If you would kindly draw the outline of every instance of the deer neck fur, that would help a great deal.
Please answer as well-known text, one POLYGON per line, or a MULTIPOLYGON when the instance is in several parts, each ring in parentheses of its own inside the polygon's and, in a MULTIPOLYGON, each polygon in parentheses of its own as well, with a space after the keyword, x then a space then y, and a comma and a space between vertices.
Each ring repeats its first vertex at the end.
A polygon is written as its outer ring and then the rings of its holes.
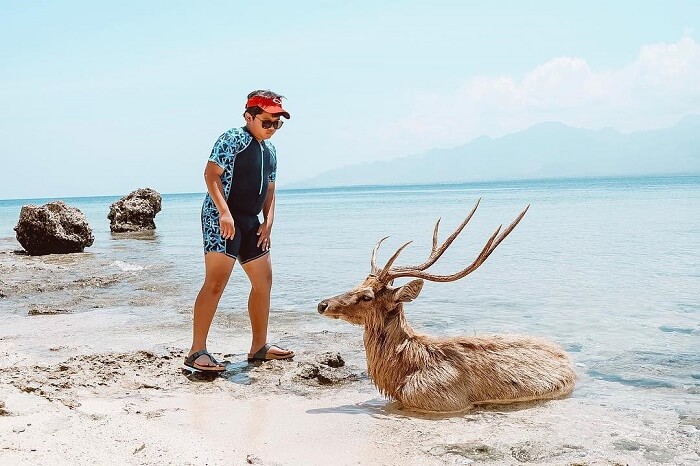
POLYGON ((407 376, 415 372, 420 368, 413 353, 425 348, 419 337, 405 319, 402 303, 398 303, 395 308, 388 312, 380 310, 365 323, 364 330, 364 341, 369 375, 377 387, 383 394, 396 397, 407 376))

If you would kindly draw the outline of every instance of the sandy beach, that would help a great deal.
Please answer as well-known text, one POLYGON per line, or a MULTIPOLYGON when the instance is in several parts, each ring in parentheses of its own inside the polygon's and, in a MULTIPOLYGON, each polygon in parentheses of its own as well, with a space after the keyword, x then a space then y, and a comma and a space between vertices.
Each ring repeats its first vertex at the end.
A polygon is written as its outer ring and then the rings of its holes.
POLYGON ((576 391, 567 399, 509 407, 489 407, 457 415, 430 415, 411 412, 380 396, 366 374, 361 328, 346 326, 347 331, 294 331, 309 328, 305 320, 322 319, 311 310, 304 314, 272 310, 276 341, 298 350, 295 360, 249 365, 242 350, 248 347, 247 316, 243 313, 216 316, 209 344, 214 353, 231 361, 228 372, 216 378, 184 371, 181 363, 190 337, 190 317, 185 309, 163 316, 144 306, 127 307, 117 314, 99 306, 99 289, 128 285, 130 273, 115 274, 89 255, 30 257, 6 247, 0 254, 2 283, 4 315, 0 337, 0 463, 5 464, 220 464, 312 465, 477 464, 696 464, 700 459, 700 418, 657 409, 630 409, 643 403, 638 392, 622 385, 588 378, 581 372, 576 391), (67 301, 51 307, 34 298, 50 291, 57 286, 67 301), (324 364, 329 352, 340 354, 345 364, 340 368, 324 364), (221 319, 239 319, 238 325, 221 325, 221 319), (75 260, 85 261, 83 273, 75 270, 75 260), (585 396, 591 391, 611 395, 593 398, 585 396), (228 353, 219 348, 236 348, 240 352, 228 353), (71 312, 88 306, 89 312, 71 312))

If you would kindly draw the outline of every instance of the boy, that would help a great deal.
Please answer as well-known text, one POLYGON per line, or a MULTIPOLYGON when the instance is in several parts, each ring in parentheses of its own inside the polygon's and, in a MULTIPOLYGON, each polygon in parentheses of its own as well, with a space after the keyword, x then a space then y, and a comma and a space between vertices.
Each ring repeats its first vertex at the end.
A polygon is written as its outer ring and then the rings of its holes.
POLYGON ((275 198, 276 154, 274 146, 268 141, 283 124, 280 117, 290 118, 289 113, 282 107, 280 95, 268 90, 259 90, 249 93, 244 113, 245 127, 231 129, 219 137, 214 146, 205 170, 205 179, 208 191, 202 209, 202 222, 205 258, 205 281, 195 301, 193 324, 193 342, 185 362, 186 366, 202 371, 220 372, 225 370, 225 364, 216 360, 206 349, 206 339, 215 311, 237 258, 251 283, 248 307, 252 330, 252 338, 248 362, 292 358, 295 352, 267 343, 267 335, 272 277, 270 254, 270 235, 274 217, 275 198), (260 223, 257 216, 263 212, 264 222, 260 223))

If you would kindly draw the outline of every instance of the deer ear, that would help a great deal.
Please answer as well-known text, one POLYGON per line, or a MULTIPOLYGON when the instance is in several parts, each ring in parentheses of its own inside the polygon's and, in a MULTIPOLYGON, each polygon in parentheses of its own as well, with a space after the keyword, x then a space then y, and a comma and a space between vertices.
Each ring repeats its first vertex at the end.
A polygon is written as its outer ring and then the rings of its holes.
POLYGON ((424 283, 423 279, 416 279, 399 288, 395 290, 394 295, 396 302, 409 302, 414 300, 419 294, 421 290, 424 283))

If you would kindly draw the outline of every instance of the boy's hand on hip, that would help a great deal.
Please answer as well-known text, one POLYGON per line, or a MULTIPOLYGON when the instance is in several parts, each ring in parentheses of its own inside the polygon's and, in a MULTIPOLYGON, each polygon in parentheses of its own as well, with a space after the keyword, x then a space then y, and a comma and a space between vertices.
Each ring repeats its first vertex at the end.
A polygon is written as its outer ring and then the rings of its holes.
POLYGON ((257 242, 257 246, 262 248, 264 252, 265 251, 269 251, 271 245, 270 240, 270 230, 266 223, 262 223, 258 229, 257 234, 259 237, 257 242))

